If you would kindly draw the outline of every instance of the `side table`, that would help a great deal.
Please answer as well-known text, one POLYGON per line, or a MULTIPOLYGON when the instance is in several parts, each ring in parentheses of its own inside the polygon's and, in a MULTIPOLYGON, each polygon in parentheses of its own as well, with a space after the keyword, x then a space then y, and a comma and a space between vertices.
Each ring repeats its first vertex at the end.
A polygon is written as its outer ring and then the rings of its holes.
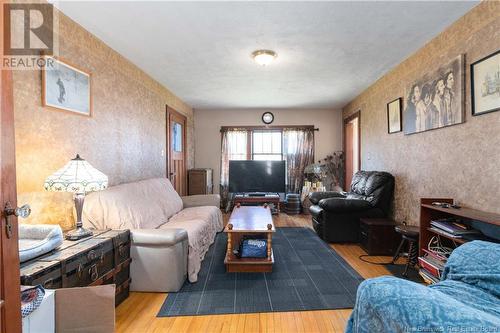
POLYGON ((360 218, 360 246, 370 255, 388 255, 393 256, 396 250, 397 246, 401 239, 401 238, 395 231, 396 222, 387 218, 360 218))
POLYGON ((40 284, 48 289, 53 289, 92 286, 107 284, 116 284, 115 304, 119 304, 128 297, 130 280, 130 230, 93 230, 93 236, 76 241, 65 240, 61 246, 53 251, 28 261, 21 264, 20 271, 22 285, 32 286, 40 284))

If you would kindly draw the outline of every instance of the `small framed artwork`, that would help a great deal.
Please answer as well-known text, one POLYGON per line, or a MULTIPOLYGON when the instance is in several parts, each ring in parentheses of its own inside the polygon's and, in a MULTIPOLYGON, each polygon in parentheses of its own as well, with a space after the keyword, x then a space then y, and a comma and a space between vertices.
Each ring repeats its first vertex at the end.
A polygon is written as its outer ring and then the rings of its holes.
POLYGON ((402 131, 402 98, 397 98, 387 104, 388 131, 389 134, 400 132, 402 131))
POLYGON ((92 112, 91 83, 91 74, 88 72, 67 63, 58 58, 50 57, 46 57, 45 67, 42 71, 42 105, 46 107, 50 107, 71 112, 77 114, 87 116, 91 116, 92 112))
POLYGON ((492 54, 475 62, 470 65, 471 79, 471 93, 472 115, 475 116, 484 114, 500 110, 500 50, 492 54))

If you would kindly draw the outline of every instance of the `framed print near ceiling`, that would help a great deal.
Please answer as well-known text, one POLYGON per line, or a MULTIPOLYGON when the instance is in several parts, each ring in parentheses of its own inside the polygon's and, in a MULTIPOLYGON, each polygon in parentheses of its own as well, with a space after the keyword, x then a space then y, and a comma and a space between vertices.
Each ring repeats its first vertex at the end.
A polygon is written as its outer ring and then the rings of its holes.
POLYGON ((406 106, 403 113, 404 134, 411 134, 449 126, 462 123, 464 122, 464 56, 460 55, 449 62, 432 71, 425 73, 418 79, 412 82, 406 87, 406 106))
POLYGON ((472 115, 475 116, 491 112, 500 110, 500 50, 471 64, 470 68, 471 78, 471 93, 472 115))
POLYGON ((388 131, 389 135, 390 134, 402 131, 402 113, 401 115, 402 99, 398 98, 393 101, 388 103, 387 106, 388 129, 388 131))
POLYGON ((67 63, 58 58, 50 57, 45 57, 46 61, 46 65, 42 71, 42 105, 67 111, 86 116, 91 116, 92 110, 91 85, 91 74, 85 71, 67 63))

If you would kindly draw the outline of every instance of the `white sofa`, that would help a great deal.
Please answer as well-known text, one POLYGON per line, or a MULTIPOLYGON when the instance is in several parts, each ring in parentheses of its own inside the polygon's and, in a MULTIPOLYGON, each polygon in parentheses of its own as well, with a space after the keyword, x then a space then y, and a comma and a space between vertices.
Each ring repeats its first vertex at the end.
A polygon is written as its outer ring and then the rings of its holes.
POLYGON ((219 195, 201 195, 180 197, 166 178, 155 178, 111 187, 103 191, 93 192, 86 196, 83 212, 83 222, 85 227, 97 229, 130 229, 132 242, 131 249, 131 290, 138 291, 172 292, 180 289, 187 276, 190 282, 196 282, 201 263, 209 247, 214 241, 216 233, 222 231, 223 225, 219 195))

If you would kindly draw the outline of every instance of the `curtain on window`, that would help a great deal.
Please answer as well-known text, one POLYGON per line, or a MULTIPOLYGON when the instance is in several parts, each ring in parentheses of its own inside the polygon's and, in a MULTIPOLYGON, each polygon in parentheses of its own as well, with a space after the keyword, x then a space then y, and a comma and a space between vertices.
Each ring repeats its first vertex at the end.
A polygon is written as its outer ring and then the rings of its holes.
POLYGON ((230 199, 228 190, 229 180, 229 160, 247 160, 248 158, 247 142, 248 138, 248 130, 235 128, 222 131, 221 158, 220 188, 222 208, 227 208, 230 199))
POLYGON ((314 162, 314 129, 298 129, 294 128, 288 129, 283 129, 283 149, 284 157, 287 163, 288 179, 288 192, 295 193, 299 193, 302 188, 304 180, 304 170, 306 166, 314 162))

